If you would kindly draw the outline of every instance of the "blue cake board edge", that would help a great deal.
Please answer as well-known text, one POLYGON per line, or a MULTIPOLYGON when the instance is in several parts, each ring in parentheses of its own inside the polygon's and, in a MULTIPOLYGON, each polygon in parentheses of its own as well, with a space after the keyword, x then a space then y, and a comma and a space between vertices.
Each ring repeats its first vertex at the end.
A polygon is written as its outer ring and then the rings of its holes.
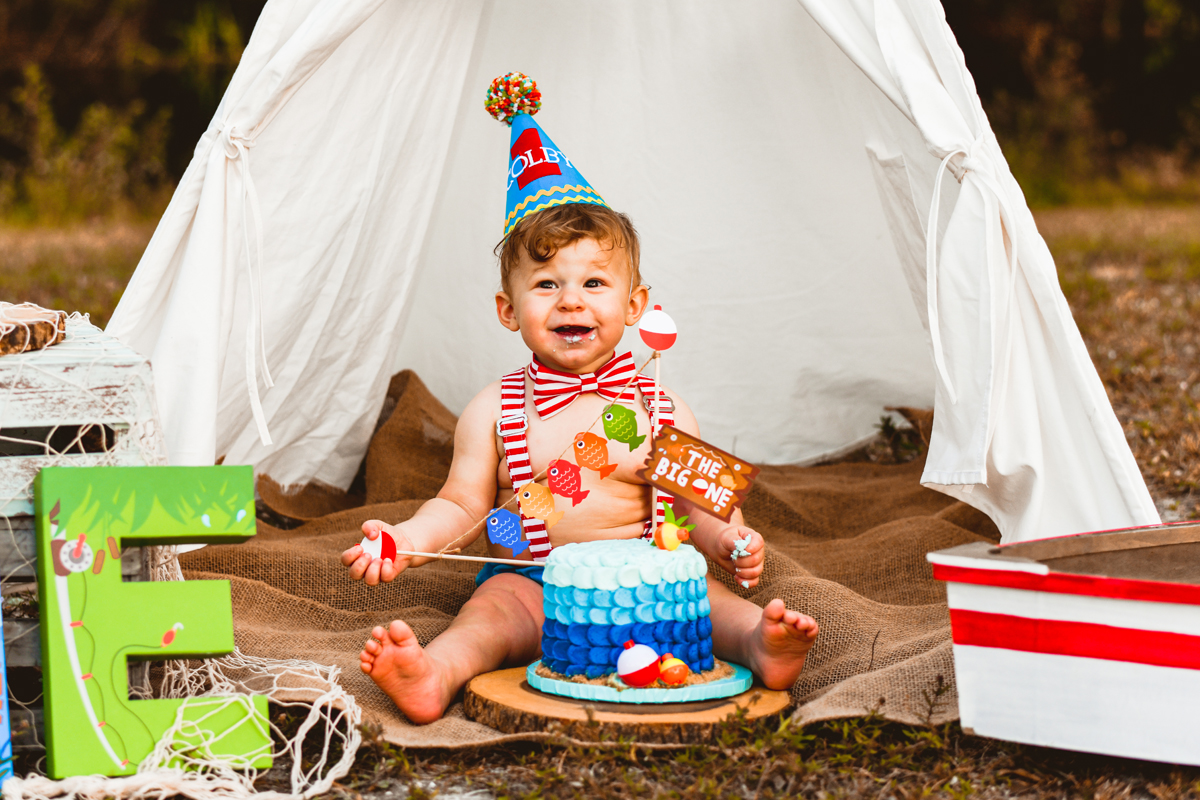
POLYGON ((702 684, 667 689, 647 688, 633 688, 618 690, 614 687, 547 678, 537 674, 536 669, 541 663, 540 659, 527 666, 526 675, 529 686, 545 693, 585 700, 600 702, 648 704, 664 704, 703 701, 731 697, 749 690, 753 681, 753 676, 749 669, 735 663, 727 662, 734 670, 734 676, 702 684))

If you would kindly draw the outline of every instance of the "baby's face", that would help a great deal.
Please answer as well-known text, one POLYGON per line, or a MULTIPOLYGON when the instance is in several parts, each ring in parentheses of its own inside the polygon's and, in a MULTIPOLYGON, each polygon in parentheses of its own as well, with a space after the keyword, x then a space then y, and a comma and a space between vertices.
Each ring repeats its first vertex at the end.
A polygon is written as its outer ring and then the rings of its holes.
POLYGON ((611 248, 592 239, 583 239, 559 250, 548 262, 538 263, 523 252, 518 268, 510 276, 511 292, 501 292, 496 295, 498 318, 508 329, 520 332, 525 343, 547 366, 563 371, 581 373, 594 371, 610 358, 621 339, 625 327, 637 323, 646 307, 648 294, 645 286, 635 286, 631 292, 631 276, 624 248, 611 248))

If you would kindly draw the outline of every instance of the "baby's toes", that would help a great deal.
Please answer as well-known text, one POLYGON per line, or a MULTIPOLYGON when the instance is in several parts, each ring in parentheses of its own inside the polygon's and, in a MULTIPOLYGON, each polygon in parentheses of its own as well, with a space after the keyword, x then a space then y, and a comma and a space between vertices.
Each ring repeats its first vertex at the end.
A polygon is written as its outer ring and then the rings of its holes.
POLYGON ((807 615, 797 614, 797 620, 790 625, 801 638, 813 638, 817 635, 818 629, 816 621, 807 615))

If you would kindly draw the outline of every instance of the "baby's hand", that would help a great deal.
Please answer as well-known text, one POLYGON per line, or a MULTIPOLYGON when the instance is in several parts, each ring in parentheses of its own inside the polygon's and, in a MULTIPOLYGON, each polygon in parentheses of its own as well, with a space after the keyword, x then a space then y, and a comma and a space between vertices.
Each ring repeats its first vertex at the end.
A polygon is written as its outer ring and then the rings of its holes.
MULTIPOLYGON (((380 582, 391 583, 412 561, 412 556, 398 556, 395 563, 390 559, 372 558, 370 554, 364 551, 361 544, 357 544, 342 553, 341 560, 344 566, 349 567, 349 575, 354 580, 364 579, 367 585, 374 586, 380 582)), ((363 524, 362 529, 366 537, 373 541, 380 537, 380 532, 386 530, 393 538, 398 550, 413 550, 411 543, 400 531, 398 527, 389 525, 379 520, 369 520, 363 524)))
POLYGON ((732 573, 743 588, 749 588, 757 584, 762 571, 765 543, 761 535, 752 529, 744 526, 730 526, 722 530, 718 538, 718 546, 717 559, 723 568, 732 573))

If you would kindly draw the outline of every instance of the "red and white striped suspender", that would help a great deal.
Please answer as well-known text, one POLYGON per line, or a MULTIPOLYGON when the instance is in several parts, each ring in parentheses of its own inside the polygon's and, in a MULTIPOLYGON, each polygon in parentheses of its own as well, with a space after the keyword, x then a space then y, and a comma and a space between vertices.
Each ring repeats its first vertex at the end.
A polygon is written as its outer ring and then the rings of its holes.
MULTIPOLYGON (((514 492, 533 480, 534 474, 527 444, 528 418, 525 409, 525 379, 526 369, 522 368, 506 375, 501 380, 501 416, 497 423, 497 433, 502 438, 507 466, 514 492)), ((521 515, 526 540, 530 542, 529 549, 534 561, 544 561, 552 548, 544 522, 521 515)), ((648 538, 665 519, 665 505, 672 501, 672 496, 660 490, 658 495, 659 501, 652 521, 648 519, 644 536, 648 538)), ((674 403, 664 392, 659 405, 659 426, 674 424, 674 403)), ((639 375, 637 379, 648 412, 653 413, 654 389, 653 379, 639 375)))
MULTIPOLYGON (((502 437, 508 469, 514 492, 533 480, 534 474, 531 466, 526 434, 528 427, 528 418, 525 411, 525 369, 521 368, 504 376, 501 381, 501 416, 497 424, 497 432, 502 437)), ((534 561, 544 561, 551 549, 548 534, 543 520, 525 517, 522 513, 521 517, 526 541, 530 542, 529 549, 534 561)))

